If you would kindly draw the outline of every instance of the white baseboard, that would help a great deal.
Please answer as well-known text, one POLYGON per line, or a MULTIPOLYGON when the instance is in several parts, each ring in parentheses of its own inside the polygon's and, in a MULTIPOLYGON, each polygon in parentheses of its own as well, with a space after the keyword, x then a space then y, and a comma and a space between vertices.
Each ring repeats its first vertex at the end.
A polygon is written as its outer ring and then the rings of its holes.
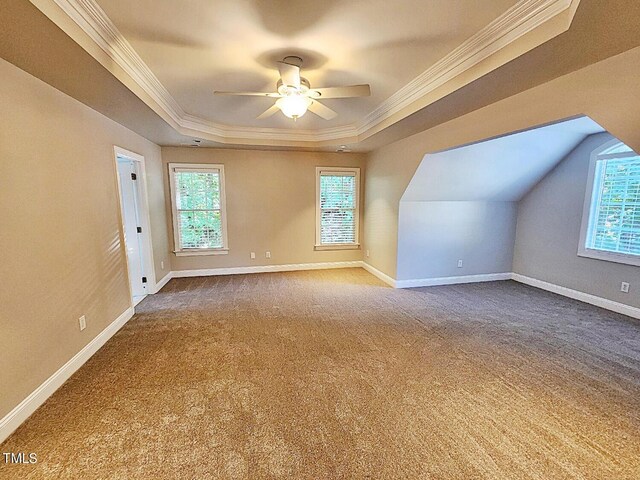
POLYGON ((444 277, 429 278, 421 279, 399 280, 395 280, 396 288, 409 288, 446 285, 484 282, 508 280, 512 278, 512 274, 510 272, 506 273, 500 273, 444 277))
POLYGON ((134 309, 130 307, 108 326, 82 349, 11 411, 0 420, 0 443, 7 439, 11 433, 15 430, 38 408, 96 352, 134 315, 134 309))
POLYGON ((272 265, 268 266, 223 268, 174 271, 169 274, 162 280, 163 286, 172 278, 258 273, 339 268, 350 268, 361 267, 393 288, 409 288, 497 281, 512 280, 539 288, 625 315, 640 319, 640 308, 634 307, 546 282, 510 272, 501 273, 431 278, 422 279, 396 280, 367 263, 363 261, 353 261, 349 262, 335 262, 304 264, 272 265))
POLYGON ((362 262, 362 267, 367 271, 381 280, 390 286, 396 289, 396 280, 377 269, 366 262, 362 262))
POLYGON ((577 300, 638 319, 640 319, 640 308, 634 307, 593 295, 582 292, 529 277, 520 274, 512 273, 512 280, 522 283, 577 300))
POLYGON ((326 269, 353 268, 362 267, 362 261, 347 261, 345 262, 334 262, 295 264, 270 265, 264 266, 240 267, 218 268, 210 269, 180 270, 171 272, 172 278, 227 275, 275 272, 297 271, 326 269))
POLYGON ((370 273, 378 278, 393 288, 407 288, 444 285, 485 282, 492 281, 508 280, 512 278, 512 273, 508 272, 506 273, 488 274, 432 278, 420 279, 397 280, 387 275, 366 262, 362 262, 362 267, 370 273))
POLYGON ((159 282, 157 282, 154 288, 153 294, 158 293, 173 277, 173 272, 169 271, 159 282))

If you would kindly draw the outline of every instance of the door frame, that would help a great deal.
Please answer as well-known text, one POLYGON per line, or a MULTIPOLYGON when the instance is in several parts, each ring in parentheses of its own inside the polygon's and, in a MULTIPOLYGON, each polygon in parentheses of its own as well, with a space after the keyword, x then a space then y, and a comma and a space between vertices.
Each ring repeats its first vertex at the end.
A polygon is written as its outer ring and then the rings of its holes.
MULTIPOLYGON (((152 294, 156 293, 156 281, 155 268, 153 260, 153 247, 151 239, 149 201, 148 203, 145 161, 144 156, 114 145, 114 164, 116 175, 116 179, 120 219, 120 231, 123 242, 125 242, 124 207, 122 199, 122 195, 119 170, 118 165, 118 157, 120 157, 136 162, 139 178, 137 179, 138 191, 141 201, 139 205, 140 220, 142 224, 142 239, 141 243, 142 247, 143 262, 145 266, 145 275, 147 278, 147 294, 152 294)), ((127 276, 131 306, 134 308, 133 292, 130 279, 130 267, 125 245, 124 244, 127 276)))

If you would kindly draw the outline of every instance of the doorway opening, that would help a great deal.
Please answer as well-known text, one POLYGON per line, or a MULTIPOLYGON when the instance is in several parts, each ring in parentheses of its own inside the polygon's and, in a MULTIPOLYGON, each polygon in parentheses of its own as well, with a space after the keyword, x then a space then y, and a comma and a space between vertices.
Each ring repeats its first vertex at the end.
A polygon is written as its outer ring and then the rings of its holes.
POLYGON ((146 193, 146 179, 143 156, 114 146, 122 224, 125 244, 127 266, 132 304, 134 308, 147 294, 152 293, 155 285, 155 275, 153 267, 148 204, 146 193))

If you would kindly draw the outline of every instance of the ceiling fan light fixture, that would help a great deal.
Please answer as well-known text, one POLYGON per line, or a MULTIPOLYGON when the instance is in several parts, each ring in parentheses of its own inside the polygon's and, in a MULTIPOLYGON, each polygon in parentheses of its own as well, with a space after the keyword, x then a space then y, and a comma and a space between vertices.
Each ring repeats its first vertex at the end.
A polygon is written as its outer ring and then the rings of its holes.
POLYGON ((312 102, 310 98, 300 95, 291 95, 278 99, 276 102, 276 106, 282 111, 284 115, 295 120, 303 116, 312 102))
POLYGON ((260 120, 268 118, 280 111, 287 117, 296 120, 304 115, 308 110, 325 120, 332 120, 339 114, 319 101, 319 98, 325 99, 359 97, 369 96, 371 93, 369 85, 355 85, 340 87, 328 87, 311 90, 311 86, 308 80, 300 75, 302 59, 298 57, 289 56, 284 58, 282 62, 277 62, 280 78, 276 84, 277 93, 263 92, 236 92, 214 91, 215 95, 252 96, 279 98, 273 105, 256 118, 260 120))

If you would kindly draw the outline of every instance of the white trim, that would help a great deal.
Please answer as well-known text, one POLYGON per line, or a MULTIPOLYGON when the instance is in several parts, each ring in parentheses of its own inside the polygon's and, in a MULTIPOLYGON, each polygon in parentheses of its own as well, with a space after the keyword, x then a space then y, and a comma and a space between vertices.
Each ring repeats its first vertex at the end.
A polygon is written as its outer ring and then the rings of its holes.
MULTIPOLYGON (((179 124, 185 112, 129 43, 95 0, 53 0, 91 39, 112 61, 126 72, 143 91, 153 99, 172 120, 179 124)), ((37 3, 36 7, 41 8, 37 3)))
POLYGON ((114 145, 114 152, 116 156, 121 156, 128 159, 139 162, 144 163, 144 156, 140 154, 133 152, 118 146, 114 145))
POLYGON ((138 296, 134 296, 132 300, 134 309, 135 312, 135 307, 143 300, 147 297, 148 293, 143 295, 138 296))
POLYGON ((548 291, 554 293, 586 303, 618 313, 638 319, 640 319, 640 308, 635 307, 624 304, 600 297, 575 290, 536 279, 519 274, 513 273, 511 278, 515 281, 548 291))
POLYGON ((512 278, 512 272, 487 274, 428 278, 420 279, 398 280, 391 277, 365 262, 362 262, 362 267, 367 271, 381 280, 390 286, 399 289, 432 286, 459 284, 508 280, 512 278))
POLYGON ((196 164, 178 163, 168 163, 169 170, 170 198, 172 210, 172 224, 173 228, 174 252, 175 256, 221 255, 228 254, 227 218, 226 203, 226 191, 224 165, 203 163, 196 164), (178 226, 176 196, 175 172, 205 172, 208 170, 217 171, 219 175, 219 187, 220 207, 222 235, 222 248, 201 250, 199 249, 182 249, 180 242, 180 234, 178 226))
POLYGON ((640 266, 640 255, 627 254, 589 248, 586 246, 589 227, 597 214, 594 199, 594 190, 596 178, 596 167, 599 160, 624 157, 635 157, 638 155, 634 152, 627 152, 609 155, 601 155, 601 153, 606 151, 619 144, 624 144, 619 140, 614 138, 602 144, 591 152, 587 182, 585 192, 579 239, 578 251, 577 255, 581 257, 589 258, 617 263, 640 266))
POLYGON ((570 25, 580 0, 521 0, 495 20, 472 36, 432 66, 384 101, 357 124, 314 130, 301 130, 245 127, 220 124, 186 113, 100 7, 95 0, 31 0, 43 13, 47 14, 69 35, 81 45, 77 32, 50 12, 55 4, 82 30, 105 57, 96 59, 115 74, 120 75, 114 68, 115 64, 150 98, 142 100, 160 115, 174 123, 178 132, 187 135, 207 137, 221 143, 243 143, 238 140, 248 140, 270 144, 275 140, 282 142, 314 142, 343 140, 341 143, 353 143, 362 139, 367 132, 389 120, 397 121, 424 107, 419 102, 437 89, 450 82, 490 57, 503 51, 523 37, 537 29, 547 25, 549 32, 538 40, 506 55, 502 55, 497 64, 482 68, 465 80, 469 82, 495 68, 539 45, 547 39, 565 32, 570 25), (567 16, 562 22, 557 21, 561 15, 567 16))
MULTIPOLYGON (((393 116, 475 66, 537 28, 571 8, 574 12, 580 0, 521 0, 492 22, 465 41, 459 46, 396 92, 370 113, 358 127, 358 133, 361 134, 393 116)), ((407 116, 418 109, 413 109, 407 116)), ((563 31, 569 28, 570 23, 563 31)))
POLYGON ((346 261, 342 262, 330 262, 318 263, 296 264, 268 265, 262 266, 240 267, 217 268, 211 269, 181 270, 172 272, 172 278, 197 277, 204 276, 232 275, 243 274, 296 271, 351 268, 362 267, 362 261, 346 261))
POLYGON ((451 277, 446 277, 426 279, 402 280, 398 281, 378 270, 366 262, 362 262, 362 267, 367 271, 392 287, 397 288, 407 288, 427 286, 447 285, 493 281, 511 280, 570 298, 633 318, 640 319, 640 308, 635 307, 561 286, 515 273, 505 273, 451 277))
MULTIPOLYGON (((316 225, 315 250, 331 250, 358 249, 360 245, 359 241, 360 221, 360 191, 361 187, 360 180, 360 167, 322 167, 316 167, 316 225), (330 175, 332 174, 336 175, 347 174, 352 174, 355 178, 355 210, 354 217, 355 241, 352 243, 338 244, 321 244, 321 219, 320 196, 320 180, 322 175, 330 175)), ((350 175, 342 175, 345 176, 352 176, 350 175)))
POLYGON ((313 249, 317 251, 334 250, 356 250, 360 249, 360 243, 350 243, 348 244, 337 244, 315 245, 313 249))
POLYGON ((375 276, 381 280, 385 283, 394 288, 396 288, 396 280, 377 269, 366 262, 362 262, 362 267, 368 272, 375 276))
POLYGON ((172 252, 177 256, 198 256, 221 255, 227 255, 230 251, 226 248, 220 248, 218 249, 187 249, 175 251, 172 252))
POLYGON ((583 208, 579 238, 578 253, 579 256, 583 255, 586 251, 586 239, 589 225, 591 221, 592 213, 592 202, 594 182, 596 177, 595 172, 595 168, 598 160, 597 155, 600 151, 604 151, 606 145, 613 144, 620 141, 614 139, 606 143, 592 152, 590 158, 587 181, 584 197, 583 208))
POLYGON ((134 309, 130 307, 109 325, 83 348, 6 415, 0 421, 0 443, 7 439, 11 434, 67 380, 103 346, 134 314, 134 309))
POLYGON ((450 285, 457 284, 476 283, 485 282, 509 280, 513 277, 509 271, 505 273, 482 274, 476 275, 455 276, 447 277, 439 277, 419 279, 401 280, 396 280, 395 282, 396 288, 410 288, 430 286, 450 285))
POLYGON ((172 275, 173 272, 170 271, 159 282, 155 285, 154 290, 152 293, 157 293, 173 278, 172 275))
POLYGON ((221 143, 235 143, 241 140, 262 140, 269 146, 273 141, 286 142, 312 142, 331 141, 339 139, 346 140, 342 143, 352 143, 351 139, 357 139, 359 133, 356 125, 350 125, 324 128, 315 130, 301 129, 294 130, 279 128, 226 125, 215 123, 205 119, 186 114, 184 118, 180 119, 180 126, 195 134, 202 133, 215 137, 221 143))
POLYGON ((636 255, 619 253, 585 248, 579 247, 578 256, 581 257, 588 258, 610 262, 623 264, 636 266, 640 266, 640 256, 636 255))
MULTIPOLYGON (((151 238, 151 228, 150 211, 147 190, 147 181, 145 160, 144 156, 114 145, 114 162, 116 173, 117 192, 120 209, 120 223, 122 230, 122 239, 126 237, 125 233, 124 206, 122 201, 122 197, 119 168, 118 167, 118 156, 138 163, 137 173, 140 177, 138 184, 142 205, 140 205, 142 226, 143 231, 141 235, 144 243, 143 261, 145 268, 142 274, 147 277, 147 285, 154 285, 156 281, 152 239, 151 238)), ((127 269, 127 278, 129 279, 129 273, 130 269, 128 257, 125 251, 125 257, 127 269)), ((129 281, 129 287, 132 304, 133 306, 133 291, 131 283, 129 281)), ((150 293, 150 288, 147 287, 147 293, 150 293)))

